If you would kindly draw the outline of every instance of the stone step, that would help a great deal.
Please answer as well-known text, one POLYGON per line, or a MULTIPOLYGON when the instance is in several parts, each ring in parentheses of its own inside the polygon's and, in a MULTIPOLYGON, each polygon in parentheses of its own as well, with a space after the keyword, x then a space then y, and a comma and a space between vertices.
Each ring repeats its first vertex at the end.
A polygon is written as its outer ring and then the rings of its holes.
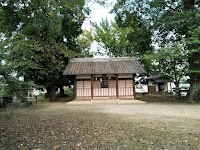
POLYGON ((86 100, 80 101, 82 100, 76 100, 65 103, 65 105, 83 105, 98 104, 143 104, 147 102, 143 101, 134 99, 136 100, 126 100, 110 99, 106 99, 100 100, 100 99, 98 100, 86 100))
POLYGON ((92 103, 95 104, 118 104, 118 100, 116 99, 110 99, 106 100, 104 99, 102 100, 92 100, 92 103))

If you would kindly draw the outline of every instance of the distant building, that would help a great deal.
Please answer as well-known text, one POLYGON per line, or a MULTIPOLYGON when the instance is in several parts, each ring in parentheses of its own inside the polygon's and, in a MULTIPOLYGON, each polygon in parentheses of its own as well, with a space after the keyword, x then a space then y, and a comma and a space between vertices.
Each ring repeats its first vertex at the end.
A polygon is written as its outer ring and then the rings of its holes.
POLYGON ((168 92, 171 91, 171 87, 169 87, 169 85, 171 82, 171 80, 169 76, 163 76, 157 75, 159 76, 152 76, 148 77, 145 79, 147 83, 148 87, 148 93, 155 93, 164 91, 168 92))

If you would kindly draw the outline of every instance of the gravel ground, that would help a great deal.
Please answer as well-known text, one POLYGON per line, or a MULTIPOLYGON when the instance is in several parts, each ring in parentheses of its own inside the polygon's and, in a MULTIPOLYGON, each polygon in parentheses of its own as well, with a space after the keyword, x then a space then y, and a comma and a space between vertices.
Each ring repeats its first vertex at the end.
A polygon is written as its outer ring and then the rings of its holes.
POLYGON ((108 104, 72 106, 64 106, 64 103, 45 103, 22 109, 16 108, 1 110, 0 115, 0 135, 1 139, 0 146, 1 150, 19 149, 42 150, 52 149, 56 150, 77 149, 109 149, 114 150, 118 149, 122 150, 127 149, 149 149, 147 150, 162 149, 183 149, 190 150, 188 149, 200 150, 200 105, 190 104, 164 103, 130 104, 132 105, 112 105, 108 104))

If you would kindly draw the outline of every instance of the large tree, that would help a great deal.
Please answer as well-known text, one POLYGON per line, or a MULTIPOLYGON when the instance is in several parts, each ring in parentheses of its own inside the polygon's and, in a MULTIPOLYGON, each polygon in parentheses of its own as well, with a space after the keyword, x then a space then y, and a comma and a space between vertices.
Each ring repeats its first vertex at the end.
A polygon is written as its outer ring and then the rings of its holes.
POLYGON ((47 91, 47 96, 52 100, 54 96, 56 87, 61 87, 67 83, 67 80, 64 80, 62 73, 70 57, 73 57, 82 51, 78 48, 76 37, 82 32, 81 26, 85 18, 84 8, 85 0, 78 0, 71 2, 63 0, 58 1, 54 0, 26 0, 22 1, 10 0, 6 0, 0 3, 0 34, 5 37, 1 41, 1 49, 7 56, 6 63, 11 65, 17 75, 24 77, 25 81, 32 80, 37 84, 46 87, 47 91))
MULTIPOLYGON (((167 44, 170 42, 175 42, 184 40, 188 41, 188 39, 193 39, 196 30, 200 24, 199 20, 200 14, 200 4, 198 0, 176 0, 178 1, 172 0, 146 0, 142 1, 136 0, 121 0, 116 4, 114 9, 116 13, 120 13, 126 11, 134 12, 141 16, 145 20, 151 25, 151 30, 155 33, 153 37, 153 41, 158 43, 167 44)), ((191 87, 190 88, 190 99, 194 99, 199 92, 200 88, 200 78, 199 69, 195 66, 199 66, 200 52, 197 48, 194 40, 190 41, 190 45, 187 41, 185 44, 185 49, 189 50, 188 60, 189 58, 189 71, 191 87)))

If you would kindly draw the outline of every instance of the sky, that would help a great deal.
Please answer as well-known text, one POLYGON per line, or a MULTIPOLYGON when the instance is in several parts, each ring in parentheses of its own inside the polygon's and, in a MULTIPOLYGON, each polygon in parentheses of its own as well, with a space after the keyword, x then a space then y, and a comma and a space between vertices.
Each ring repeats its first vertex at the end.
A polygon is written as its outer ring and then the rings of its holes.
POLYGON ((83 24, 82 29, 89 30, 90 30, 90 22, 94 22, 99 24, 100 23, 102 19, 106 19, 106 18, 111 21, 114 20, 114 15, 109 13, 112 8, 113 4, 117 1, 115 0, 107 0, 107 3, 110 5, 106 7, 104 7, 98 4, 92 4, 89 6, 91 10, 91 12, 88 19, 85 20, 83 24))
MULTIPOLYGON (((85 30, 90 30, 88 31, 92 30, 91 26, 91 22, 99 24, 102 20, 102 19, 106 19, 107 17, 108 21, 113 21, 114 19, 114 14, 109 13, 112 8, 113 4, 117 1, 115 0, 108 0, 106 1, 110 4, 109 5, 108 7, 104 7, 98 4, 94 4, 90 5, 91 12, 89 16, 84 22, 82 26, 82 29, 85 30)), ((94 53, 98 51, 97 50, 98 44, 95 42, 94 41, 91 45, 91 47, 90 51, 94 53)), ((102 57, 107 57, 106 55, 100 56, 102 55, 95 55, 93 56, 97 58, 102 57)), ((105 53, 105 50, 103 49, 100 51, 103 53, 105 53)))

